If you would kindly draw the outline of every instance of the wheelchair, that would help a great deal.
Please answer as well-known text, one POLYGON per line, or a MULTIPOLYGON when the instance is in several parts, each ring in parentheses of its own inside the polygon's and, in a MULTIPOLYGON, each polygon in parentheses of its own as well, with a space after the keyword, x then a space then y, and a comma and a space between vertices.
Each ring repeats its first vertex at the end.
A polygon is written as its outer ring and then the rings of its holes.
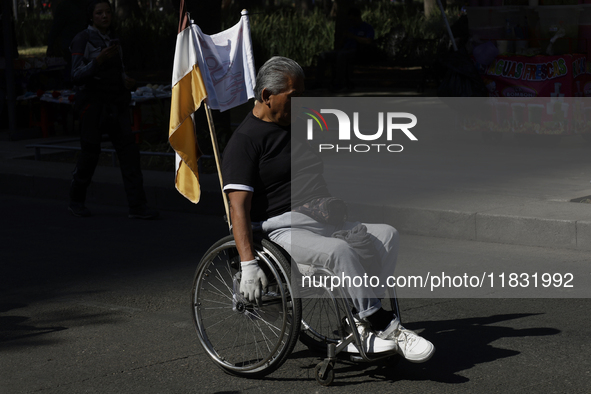
MULTIPOLYGON (((342 289, 336 289, 337 294, 324 287, 306 289, 294 287, 292 280, 301 275, 298 269, 292 269, 291 259, 285 250, 260 234, 254 233, 255 252, 266 275, 269 283, 260 306, 246 301, 239 291, 240 279, 240 259, 233 236, 229 235, 219 240, 204 254, 197 267, 191 292, 192 316, 200 344, 215 364, 228 373, 236 376, 256 378, 264 376, 276 370, 287 360, 299 339, 313 352, 327 354, 325 358, 315 367, 315 379, 320 385, 327 386, 334 382, 334 364, 351 342, 356 346, 358 353, 348 355, 350 359, 357 362, 371 362, 388 358, 397 361, 400 356, 395 352, 368 354, 363 349, 361 336, 353 323, 353 311, 342 289)), ((382 306, 400 315, 394 289, 389 297, 382 306)), ((315 268, 315 275, 332 275, 331 271, 321 268, 315 268)))

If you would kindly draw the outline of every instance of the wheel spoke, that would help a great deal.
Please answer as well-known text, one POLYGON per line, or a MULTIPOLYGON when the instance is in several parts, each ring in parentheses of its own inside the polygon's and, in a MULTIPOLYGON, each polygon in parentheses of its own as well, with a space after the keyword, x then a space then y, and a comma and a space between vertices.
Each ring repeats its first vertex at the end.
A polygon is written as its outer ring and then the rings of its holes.
POLYGON ((260 322, 258 322, 256 323, 257 327, 261 333, 261 337, 262 336, 266 346, 267 346, 268 351, 271 352, 271 348, 270 348, 268 343, 270 342, 270 341, 266 335, 264 333, 260 326, 260 322))
MULTIPOLYGON (((223 312, 220 312, 216 313, 208 313, 206 317, 205 315, 203 318, 203 320, 214 318, 221 315, 226 314, 223 312)), ((228 318, 233 316, 231 315, 228 318)))
POLYGON ((281 330, 277 327, 262 319, 258 316, 255 315, 249 311, 246 311, 247 314, 252 315, 253 319, 257 319, 259 321, 263 321, 269 328, 273 328, 274 329, 278 332, 281 332, 281 330))
POLYGON ((200 309, 206 310, 223 309, 232 309, 232 306, 225 306, 223 307, 203 307, 200 309))
POLYGON ((231 315, 226 318, 211 325, 207 327, 203 327, 207 330, 208 329, 210 329, 215 326, 226 321, 227 320, 235 316, 231 315))
MULTIPOLYGON (((207 299, 200 297, 199 298, 199 299, 201 303, 206 302, 208 302, 220 304, 228 306, 228 302, 227 301, 223 301, 225 302, 215 300, 207 299)), ((209 293, 216 294, 212 292, 211 292, 209 293)), ((205 292, 207 292, 206 290, 205 292)), ((231 307, 230 305, 229 307, 231 307)))
POLYGON ((231 289, 223 278, 221 273, 220 273, 218 269, 216 269, 216 273, 217 272, 219 276, 216 276, 216 279, 221 282, 225 287, 226 285, 227 290, 232 294, 233 294, 233 289, 231 289))
MULTIPOLYGON (((216 294, 216 293, 225 298, 232 300, 232 297, 229 296, 223 293, 222 291, 212 284, 209 285, 214 288, 216 291, 217 292, 210 291, 212 294, 216 294)), ((209 290, 203 289, 206 291, 208 291, 209 290)))

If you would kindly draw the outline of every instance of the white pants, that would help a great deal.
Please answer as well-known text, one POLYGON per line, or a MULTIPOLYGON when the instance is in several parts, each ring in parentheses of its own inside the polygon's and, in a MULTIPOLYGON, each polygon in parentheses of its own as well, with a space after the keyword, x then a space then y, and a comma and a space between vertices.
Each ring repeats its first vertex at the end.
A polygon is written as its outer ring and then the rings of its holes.
POLYGON ((279 216, 273 217, 262 223, 262 228, 273 242, 277 243, 289 253, 303 273, 310 265, 323 267, 330 270, 337 276, 358 277, 362 278, 366 274, 370 276, 378 276, 380 280, 380 285, 376 287, 353 286, 347 287, 347 291, 361 318, 371 315, 381 307, 380 299, 386 294, 386 278, 394 273, 398 251, 399 237, 397 230, 386 224, 364 224, 378 254, 377 258, 365 266, 361 262, 357 253, 346 241, 331 236, 336 231, 353 229, 359 222, 345 222, 342 226, 337 226, 320 223, 301 213, 289 212, 279 216))

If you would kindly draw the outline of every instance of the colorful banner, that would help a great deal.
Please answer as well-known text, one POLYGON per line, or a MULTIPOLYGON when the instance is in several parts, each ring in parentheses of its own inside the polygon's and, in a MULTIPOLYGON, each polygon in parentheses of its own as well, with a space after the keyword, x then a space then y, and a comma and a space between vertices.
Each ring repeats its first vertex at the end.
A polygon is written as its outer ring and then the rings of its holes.
MULTIPOLYGON (((585 79, 591 80, 587 76, 587 64, 585 55, 561 55, 559 56, 537 56, 533 57, 517 56, 498 56, 492 64, 485 68, 481 66, 482 77, 489 91, 491 97, 580 97, 585 96, 584 83, 585 79)), ((591 97, 591 83, 587 94, 591 97)))
POLYGON ((467 117, 464 121, 464 128, 471 130, 533 134, 566 135, 573 134, 591 133, 591 108, 585 108, 583 97, 591 97, 591 72, 585 55, 569 54, 557 56, 537 56, 533 57, 517 56, 498 56, 492 64, 479 70, 491 97, 484 116, 477 120, 467 117))

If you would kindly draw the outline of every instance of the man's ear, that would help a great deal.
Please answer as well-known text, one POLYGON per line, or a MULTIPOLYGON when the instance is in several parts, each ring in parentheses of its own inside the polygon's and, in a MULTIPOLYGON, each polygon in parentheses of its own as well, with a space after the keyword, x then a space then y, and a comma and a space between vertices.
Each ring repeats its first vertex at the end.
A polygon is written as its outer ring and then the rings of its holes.
POLYGON ((272 93, 266 88, 263 88, 262 92, 261 93, 262 102, 267 105, 268 105, 269 101, 269 99, 272 93))

